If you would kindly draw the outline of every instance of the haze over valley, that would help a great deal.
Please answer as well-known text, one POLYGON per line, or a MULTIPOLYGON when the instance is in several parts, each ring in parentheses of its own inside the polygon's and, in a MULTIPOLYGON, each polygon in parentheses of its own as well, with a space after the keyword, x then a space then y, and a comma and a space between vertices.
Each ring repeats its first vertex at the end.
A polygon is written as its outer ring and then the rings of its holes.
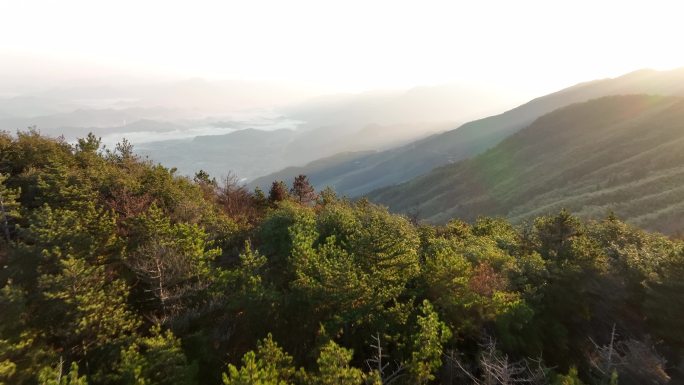
POLYGON ((262 176, 286 166, 297 165, 345 151, 382 150, 458 126, 462 122, 485 115, 516 102, 512 98, 452 85, 421 87, 396 91, 374 91, 357 94, 338 94, 314 96, 275 84, 195 79, 134 86, 118 86, 108 83, 92 86, 52 88, 0 98, 0 129, 10 131, 32 127, 47 135, 60 136, 71 142, 92 132, 111 148, 125 138, 134 144, 137 152, 153 160, 178 169, 181 174, 191 176, 201 168, 220 178, 231 172, 247 180, 262 176), (219 147, 213 150, 201 144, 210 142, 219 147), (259 139, 272 137, 264 143, 259 139))

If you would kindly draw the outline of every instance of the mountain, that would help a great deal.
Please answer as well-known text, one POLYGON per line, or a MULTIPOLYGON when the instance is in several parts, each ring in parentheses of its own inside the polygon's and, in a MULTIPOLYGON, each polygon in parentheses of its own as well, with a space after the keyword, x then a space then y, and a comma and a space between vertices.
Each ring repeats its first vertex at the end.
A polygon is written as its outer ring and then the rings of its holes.
MULTIPOLYGON (((474 116, 482 116, 493 109, 510 104, 510 98, 500 95, 492 96, 483 91, 455 85, 419 87, 403 91, 377 91, 352 94, 323 96, 274 110, 275 116, 271 121, 283 128, 289 128, 284 124, 291 124, 292 132, 278 143, 272 141, 264 147, 257 143, 249 149, 237 148, 227 140, 237 140, 237 136, 229 135, 218 141, 227 145, 226 150, 212 149, 207 151, 192 144, 185 150, 177 140, 159 141, 153 145, 145 145, 145 154, 154 160, 185 173, 192 173, 200 168, 219 178, 226 173, 228 166, 243 179, 250 180, 290 166, 293 173, 303 167, 314 172, 332 167, 331 172, 339 172, 333 165, 375 152, 393 148, 453 128, 456 122, 470 119, 474 116), (300 166, 316 160, 330 158, 310 166, 300 166)), ((217 117, 213 122, 205 122, 206 126, 236 128, 236 121, 217 117)), ((251 186, 270 187, 273 177, 257 181, 251 186)), ((321 175, 320 183, 331 184, 330 180, 321 175)), ((295 177, 287 178, 288 172, 283 172, 283 177, 289 180, 295 177)), ((251 122, 239 122, 242 127, 251 122)), ((183 122, 191 130, 190 122, 183 122)), ((246 127, 260 128, 255 124, 246 127)))
POLYGON ((295 177, 302 174, 309 176, 309 182, 315 186, 329 186, 337 190, 337 181, 333 179, 335 175, 343 174, 356 164, 355 162, 371 154, 375 153, 375 151, 358 151, 356 152, 344 152, 333 155, 329 157, 319 159, 302 166, 292 166, 256 179, 247 184, 248 189, 260 188, 265 191, 269 189, 273 181, 284 181, 286 184, 291 185, 295 177))
POLYGON ((284 149, 290 164, 301 164, 342 152, 373 150, 384 150, 411 142, 431 134, 451 129, 458 124, 482 116, 486 116, 492 112, 513 104, 513 99, 502 92, 490 92, 461 85, 449 84, 450 85, 416 87, 405 91, 370 91, 357 94, 328 95, 312 99, 302 103, 279 109, 282 114, 303 123, 299 128, 303 132, 284 149))
POLYGON ((406 145, 351 160, 344 166, 335 164, 336 170, 318 170, 316 174, 309 175, 312 180, 322 180, 324 184, 334 186, 339 193, 351 196, 360 196, 375 189, 404 182, 428 172, 436 167, 451 163, 474 156, 495 145, 508 136, 527 126, 537 118, 556 109, 573 103, 585 101, 603 96, 623 94, 645 94, 684 95, 684 68, 667 71, 641 70, 620 77, 587 82, 533 100, 525 104, 501 114, 470 122, 452 130, 410 143, 406 145))
POLYGON ((508 138, 495 147, 471 159, 438 168, 427 174, 400 185, 377 190, 368 195, 371 200, 388 205, 392 210, 413 213, 431 222, 444 222, 455 217, 471 220, 481 215, 505 216, 517 222, 542 214, 555 212, 565 207, 584 217, 601 217, 611 210, 621 218, 644 228, 672 233, 684 230, 684 99, 676 97, 633 95, 606 97, 562 108, 537 119, 533 124, 508 138))
POLYGON ((184 128, 180 125, 169 122, 169 120, 179 120, 183 116, 179 111, 165 108, 126 108, 124 109, 79 109, 69 112, 31 117, 18 117, 0 118, 0 130, 12 131, 33 126, 37 127, 42 133, 54 136, 64 135, 69 140, 85 136, 89 131, 98 135, 106 135, 110 133, 126 133, 142 131, 165 131, 184 128))
POLYGON ((319 96, 310 87, 266 82, 189 80, 145 83, 112 83, 105 80, 82 82, 15 93, 0 84, 0 130, 14 131, 34 126, 42 133, 51 136, 62 136, 68 141, 74 141, 90 132, 102 137, 104 143, 110 147, 125 137, 154 160, 192 175, 198 169, 213 170, 212 174, 220 178, 230 166, 241 178, 249 180, 289 166, 300 165, 339 153, 379 151, 399 146, 453 127, 457 124, 513 104, 515 99, 504 92, 491 92, 455 84, 417 87, 408 90, 380 91, 319 96), (228 133, 245 128, 253 128, 265 131, 289 129, 295 133, 279 143, 257 144, 250 151, 241 148, 223 151, 213 148, 206 151, 190 143, 191 154, 178 143, 188 143, 191 138, 212 135, 229 135, 217 141, 233 147, 225 140, 240 140, 228 133))
POLYGON ((270 131, 249 128, 222 135, 206 135, 184 140, 174 140, 146 143, 136 147, 136 152, 170 167, 176 167, 182 175, 192 175, 200 169, 207 171, 212 177, 220 178, 231 172, 242 178, 251 178, 271 172, 275 165, 283 165, 283 144, 291 140, 296 133, 292 130, 282 129, 270 131))

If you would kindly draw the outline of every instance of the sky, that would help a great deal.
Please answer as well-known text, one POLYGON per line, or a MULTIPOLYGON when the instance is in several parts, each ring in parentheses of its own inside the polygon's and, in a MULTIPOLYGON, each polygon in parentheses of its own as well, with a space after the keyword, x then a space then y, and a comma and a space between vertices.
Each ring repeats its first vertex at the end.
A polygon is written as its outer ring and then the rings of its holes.
POLYGON ((232 79, 294 83, 327 91, 346 92, 455 83, 494 89, 504 89, 526 96, 537 96, 586 80, 616 76, 642 68, 667 69, 684 66, 684 52, 682 48, 684 6, 675 1, 611 1, 607 0, 539 1, 437 1, 273 0, 225 1, 119 0, 0 0, 0 74, 18 79, 83 78, 125 74, 161 78, 181 78, 232 79))

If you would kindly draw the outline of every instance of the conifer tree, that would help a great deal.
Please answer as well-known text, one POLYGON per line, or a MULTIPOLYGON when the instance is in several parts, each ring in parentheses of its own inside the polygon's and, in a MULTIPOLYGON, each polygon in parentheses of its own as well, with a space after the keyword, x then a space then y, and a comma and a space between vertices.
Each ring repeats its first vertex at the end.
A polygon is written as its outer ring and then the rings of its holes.
MULTIPOLYGON (((11 189, 6 186, 6 182, 9 176, 0 174, 0 225, 3 242, 9 243, 11 239, 11 234, 13 222, 19 217, 19 208, 20 206, 18 202, 19 190, 15 189, 11 189)), ((0 265, 2 265, 2 251, 0 251, 0 265)))
POLYGON ((64 363, 61 357, 59 362, 54 368, 49 366, 42 369, 39 374, 39 380, 41 385, 89 385, 85 376, 79 376, 79 365, 73 361, 67 373, 65 372, 64 363))
POLYGON ((442 364, 443 345, 451 339, 451 333, 447 326, 439 320, 438 315, 428 300, 424 300, 420 309, 422 314, 417 317, 417 321, 418 329, 412 338, 413 351, 409 365, 409 371, 415 384, 426 384, 435 379, 435 374, 442 364))
POLYGON ((353 356, 353 352, 338 345, 333 341, 329 341, 321 350, 317 361, 318 371, 311 376, 313 385, 359 385, 363 384, 365 376, 361 370, 350 365, 353 356))
POLYGON ((76 147, 79 152, 88 153, 94 153, 98 151, 100 147, 101 143, 101 138, 97 137, 91 132, 84 138, 80 138, 78 139, 76 147))
POLYGON ((74 353, 76 357, 88 360, 91 351, 124 341, 135 331, 139 324, 137 317, 127 307, 128 286, 122 280, 107 278, 104 266, 92 266, 82 259, 69 257, 59 261, 60 271, 56 274, 46 274, 40 278, 39 285, 43 290, 43 295, 47 302, 43 304, 42 321, 52 325, 47 328, 52 338, 56 338, 62 350, 74 353))
POLYGON ((153 326, 150 330, 150 335, 146 337, 139 337, 126 349, 121 350, 120 362, 117 369, 117 373, 123 383, 129 384, 160 385, 171 383, 181 385, 192 385, 197 374, 197 366, 189 363, 182 349, 180 339, 175 337, 170 330, 162 331, 161 326, 153 326))
POLYGON ((302 204, 307 205, 316 200, 316 194, 314 189, 311 185, 309 181, 307 176, 300 174, 294 179, 292 187, 290 191, 291 195, 296 199, 298 203, 302 204))
POLYGON ((242 359, 242 366, 239 368, 233 365, 228 365, 228 373, 223 373, 222 377, 224 385, 291 385, 296 373, 293 364, 292 357, 283 351, 281 347, 274 342, 270 334, 263 341, 258 342, 258 347, 256 352, 250 351, 245 354, 242 359))
POLYGON ((268 201, 272 204, 286 200, 289 196, 285 183, 281 181, 274 181, 269 191, 268 201))

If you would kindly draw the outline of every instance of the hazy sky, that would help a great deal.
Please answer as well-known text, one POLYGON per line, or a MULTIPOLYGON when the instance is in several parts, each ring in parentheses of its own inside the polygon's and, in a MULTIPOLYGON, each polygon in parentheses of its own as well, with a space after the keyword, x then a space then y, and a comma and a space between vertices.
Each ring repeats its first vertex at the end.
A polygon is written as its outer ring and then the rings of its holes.
POLYGON ((301 83, 336 91, 357 91, 376 88, 402 88, 417 85, 457 82, 507 88, 528 96, 551 91, 581 81, 617 75, 644 67, 663 69, 684 66, 684 51, 682 47, 684 6, 675 1, 510 1, 401 1, 247 0, 243 1, 59 0, 0 0, 0 69, 6 76, 13 71, 25 76, 87 77, 117 72, 174 77, 201 77, 215 79, 274 80, 301 83))

